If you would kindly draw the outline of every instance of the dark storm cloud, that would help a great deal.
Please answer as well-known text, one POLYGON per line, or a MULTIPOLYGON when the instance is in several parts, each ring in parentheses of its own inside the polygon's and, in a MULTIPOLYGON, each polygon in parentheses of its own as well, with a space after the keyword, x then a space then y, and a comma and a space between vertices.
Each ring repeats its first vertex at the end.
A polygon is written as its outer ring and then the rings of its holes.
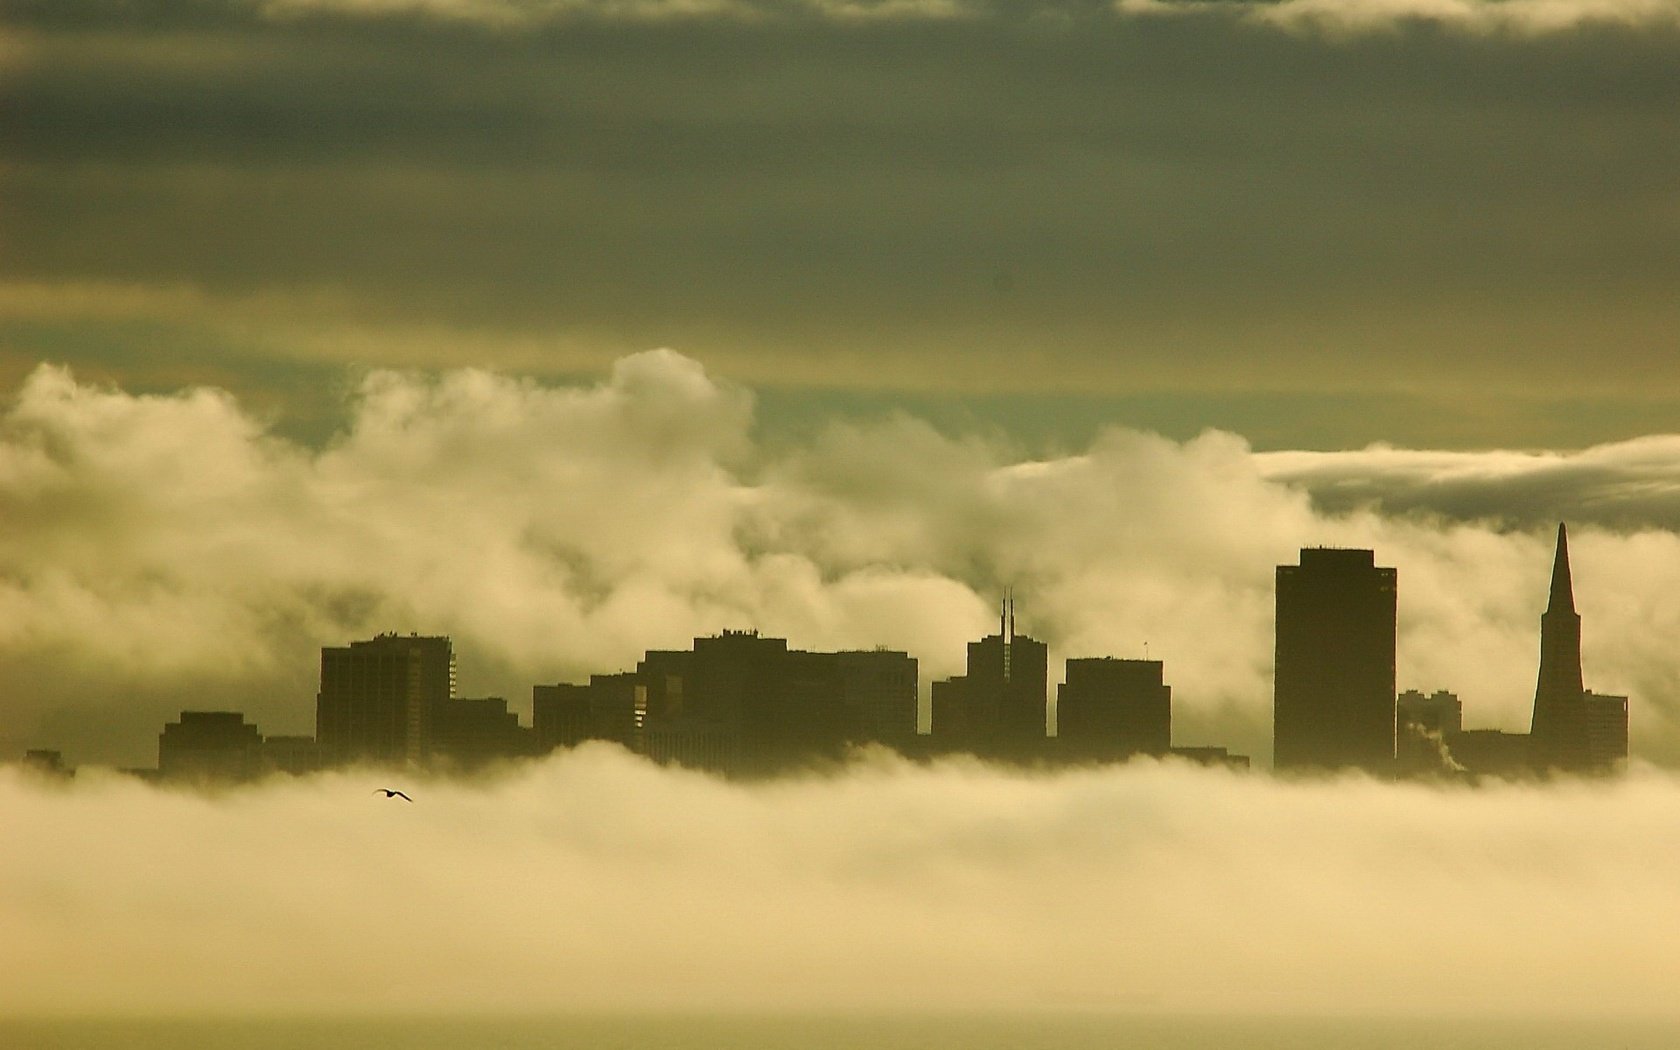
MULTIPOLYGON (((252 355, 333 356, 335 328, 362 332, 357 355, 394 363, 447 363, 447 348, 417 361, 410 328, 554 344, 521 353, 520 367, 555 372, 602 367, 616 352, 675 344, 749 380, 927 390, 957 377, 974 390, 1228 391, 1539 396, 1590 391, 1628 403, 1671 400, 1680 212, 1669 173, 1680 167, 1679 35, 1656 3, 1636 25, 1586 21, 1555 32, 1518 31, 1506 5, 1441 4, 1448 15, 1420 23, 1390 4, 1380 31, 1324 30, 1324 5, 1149 5, 1146 13, 1080 4, 894 8, 894 17, 852 18, 833 5, 715 6, 660 19, 635 4, 346 3, 31 6, 15 10, 6 138, 8 281, 193 288, 211 300, 203 325, 240 317, 246 296, 332 294, 333 308, 304 314, 326 336, 274 335, 252 355)), ((8 329, 11 354, 42 356, 38 330, 8 329)), ((1487 425, 1498 408, 1469 401, 1460 412, 1487 425)), ((73 343, 77 318, 66 310, 53 332, 73 343)))

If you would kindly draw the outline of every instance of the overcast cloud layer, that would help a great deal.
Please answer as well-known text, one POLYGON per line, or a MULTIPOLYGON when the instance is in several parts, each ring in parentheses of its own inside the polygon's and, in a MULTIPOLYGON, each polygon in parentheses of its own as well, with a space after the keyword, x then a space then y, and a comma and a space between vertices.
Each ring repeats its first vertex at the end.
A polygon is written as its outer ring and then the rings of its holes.
POLYGON ((63 747, 72 759, 151 765, 160 724, 183 708, 245 709, 267 733, 311 732, 319 648, 393 629, 454 637, 466 695, 500 694, 525 707, 531 684, 629 668, 646 648, 684 647, 693 636, 752 626, 808 649, 893 645, 921 659, 923 681, 961 671, 965 643, 994 628, 997 596, 1013 585, 1025 630, 1050 642, 1054 659, 1101 655, 1159 657, 1174 688, 1177 744, 1223 743, 1265 762, 1269 752, 1273 569, 1310 544, 1372 547, 1400 576, 1399 686, 1459 691, 1471 725, 1526 729, 1556 520, 1569 519, 1589 686, 1633 696, 1633 752, 1658 763, 1680 763, 1680 673, 1671 642, 1680 630, 1680 457, 1662 454, 1680 440, 1655 438, 1568 454, 1435 454, 1380 448, 1336 454, 1254 454, 1239 436, 1212 431, 1186 443, 1112 427, 1077 454, 1030 460, 999 439, 946 434, 907 414, 816 427, 809 441, 764 440, 755 429, 753 395, 670 350, 625 357, 603 382, 554 386, 470 369, 430 376, 376 371, 347 393, 350 427, 320 449, 282 439, 229 396, 204 387, 145 397, 82 382, 58 367, 39 368, 0 418, 0 661, 6 746, 63 747))
POLYGON ((335 774, 207 798, 111 779, 53 791, 0 770, 8 849, 0 852, 0 1013, 271 1013, 303 1010, 384 1013, 649 1009, 1092 1008, 1354 1014, 1672 1015, 1680 851, 1680 784, 1649 772, 1613 784, 1442 790, 1361 782, 1294 784, 1154 763, 1045 778, 1008 776, 960 763, 919 770, 879 758, 833 778, 744 787, 652 767, 609 747, 588 747, 488 787, 411 783, 413 805, 374 798, 370 779, 335 774))
POLYGON ((1239 430, 1264 448, 1340 448, 1380 439, 1429 447, 1570 447, 1671 429, 1680 405, 1680 202, 1671 173, 1680 169, 1680 6, 1670 0, 1315 0, 1216 3, 965 0, 327 0, 26 1, 8 4, 0 39, 5 253, 0 254, 0 378, 14 384, 43 359, 149 391, 208 381, 297 417, 344 362, 418 369, 486 364, 555 379, 600 373, 625 352, 676 345, 744 382, 822 402, 945 399, 1079 445, 1105 413, 1187 437, 1208 425, 1239 430))

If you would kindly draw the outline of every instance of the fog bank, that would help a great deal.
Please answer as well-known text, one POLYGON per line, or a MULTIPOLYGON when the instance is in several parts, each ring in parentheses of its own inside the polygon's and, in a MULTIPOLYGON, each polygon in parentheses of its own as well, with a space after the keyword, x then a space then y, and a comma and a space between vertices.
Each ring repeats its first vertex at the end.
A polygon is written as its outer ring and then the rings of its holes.
POLYGON ((0 774, 7 847, 0 855, 0 1013, 816 1008, 1143 1007, 1174 1010, 1663 1012, 1680 957, 1674 887, 1680 880, 1680 781, 1647 771, 1607 784, 1443 789, 1352 781, 1293 784, 1166 763, 1029 777, 954 762, 925 769, 870 755, 841 775, 743 787, 657 767, 595 745, 485 785, 407 782, 414 804, 375 797, 367 775, 330 775, 206 797, 107 778, 59 790, 0 774))

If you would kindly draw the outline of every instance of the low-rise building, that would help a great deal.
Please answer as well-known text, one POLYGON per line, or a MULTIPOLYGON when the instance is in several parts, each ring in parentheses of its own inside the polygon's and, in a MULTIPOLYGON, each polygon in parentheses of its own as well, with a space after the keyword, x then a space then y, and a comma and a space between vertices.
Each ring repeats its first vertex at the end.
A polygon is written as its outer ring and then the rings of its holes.
POLYGON ((166 724, 159 738, 158 772, 160 779, 198 783, 239 782, 254 779, 263 772, 262 738, 256 725, 245 721, 243 713, 235 711, 182 711, 178 721, 166 724))

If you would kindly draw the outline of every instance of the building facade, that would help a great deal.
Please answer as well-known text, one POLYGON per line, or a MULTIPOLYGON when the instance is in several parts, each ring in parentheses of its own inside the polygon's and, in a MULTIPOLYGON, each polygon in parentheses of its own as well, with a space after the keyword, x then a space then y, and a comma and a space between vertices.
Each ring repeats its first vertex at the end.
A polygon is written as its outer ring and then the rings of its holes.
POLYGON ((1591 769, 1598 772, 1615 772, 1625 768, 1629 755, 1629 700, 1628 696, 1600 694, 1588 690, 1585 696, 1588 756, 1591 769))
POLYGON ((1311 548, 1300 550, 1300 565, 1277 566, 1274 701, 1274 767, 1282 771, 1361 769, 1378 776, 1391 773, 1395 754, 1395 663, 1397 611, 1397 571, 1377 566, 1371 550, 1311 548))
POLYGON ((239 782, 253 779, 264 773, 263 740, 256 725, 245 721, 243 713, 230 711, 182 711, 178 721, 166 724, 159 736, 158 757, 158 774, 161 779, 194 783, 239 782))
POLYGON ((945 750, 965 750, 987 757, 1022 759, 1043 756, 1047 738, 1048 692, 1047 644, 1016 632, 1013 598, 1006 598, 1001 609, 999 633, 967 644, 966 674, 958 678, 934 683, 932 731, 937 746, 945 750))
POLYGON ((387 765, 423 763, 429 752, 429 730, 436 706, 455 697, 455 661, 449 637, 385 634, 370 640, 322 649, 320 687, 317 699, 317 739, 323 763, 330 766, 363 763, 387 765))
POLYGON ((903 748, 913 743, 918 732, 919 662, 906 652, 882 648, 870 650, 843 651, 830 654, 839 683, 848 739, 853 743, 877 743, 896 748, 903 748))
POLYGON ((438 702, 431 711, 426 750, 427 760, 462 770, 473 770, 495 762, 510 760, 532 754, 535 750, 533 733, 519 724, 517 714, 509 710, 505 699, 498 697, 454 698, 438 702))
POLYGON ((573 747, 595 737, 590 688, 587 684, 559 683, 552 685, 535 685, 532 691, 533 730, 536 750, 543 755, 558 748, 573 747))
POLYGON ((1403 774, 1431 774, 1452 772, 1454 763, 1450 753, 1451 742, 1462 729, 1462 702, 1454 692, 1439 690, 1427 695, 1418 690, 1408 690, 1398 694, 1395 713, 1396 769, 1403 774))
POLYGON ((1165 756, 1171 748, 1171 687, 1165 684, 1162 661, 1104 658, 1074 658, 1066 661, 1066 681, 1058 688, 1057 717, 1058 750, 1072 759, 1121 760, 1134 755, 1165 756))

